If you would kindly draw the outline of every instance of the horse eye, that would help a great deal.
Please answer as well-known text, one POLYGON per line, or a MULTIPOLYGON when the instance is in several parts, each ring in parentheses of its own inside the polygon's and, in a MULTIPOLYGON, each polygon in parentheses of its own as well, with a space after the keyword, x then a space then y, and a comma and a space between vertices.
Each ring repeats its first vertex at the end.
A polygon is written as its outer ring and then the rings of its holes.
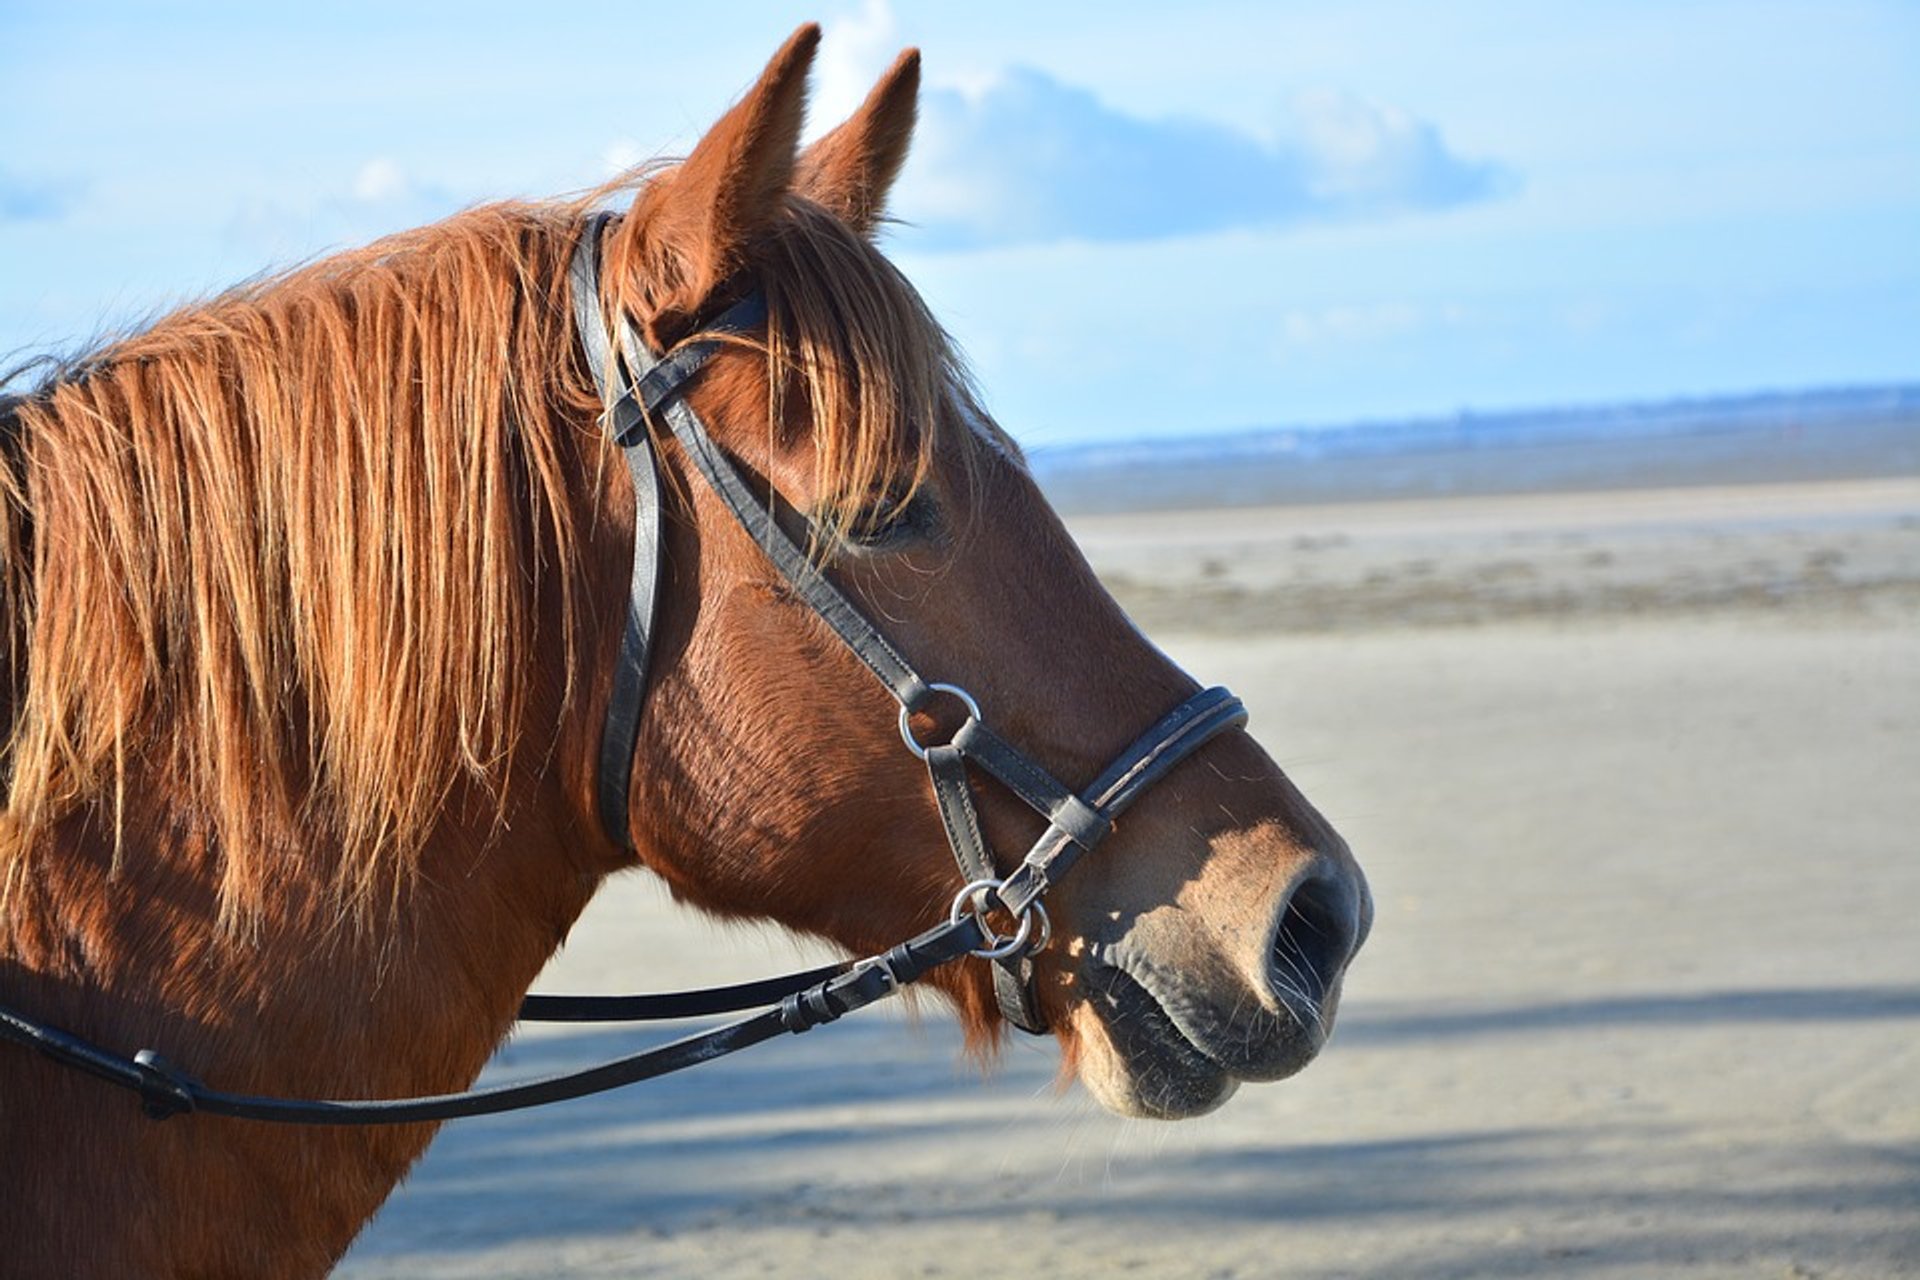
POLYGON ((881 499, 858 514, 845 529, 842 539, 852 546, 864 551, 891 551, 932 536, 938 525, 938 510, 931 496, 923 490, 903 503, 894 498, 881 499))

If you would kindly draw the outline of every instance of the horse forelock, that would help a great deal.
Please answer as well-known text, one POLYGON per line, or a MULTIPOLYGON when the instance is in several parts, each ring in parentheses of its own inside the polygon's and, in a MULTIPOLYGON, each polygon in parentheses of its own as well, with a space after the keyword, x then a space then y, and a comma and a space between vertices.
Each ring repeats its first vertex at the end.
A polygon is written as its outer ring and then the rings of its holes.
POLYGON ((767 261, 760 273, 769 298, 768 372, 771 421, 787 421, 786 393, 799 391, 811 433, 815 464, 813 518, 822 537, 837 535, 862 519, 885 518, 892 506, 905 504, 926 480, 956 393, 971 399, 965 375, 950 342, 915 291, 865 239, 809 203, 795 198, 764 247, 767 261))
MULTIPOLYGON (((979 443, 1017 454, 980 407, 972 379, 959 352, 912 286, 869 240, 805 197, 790 195, 767 234, 752 245, 744 269, 767 295, 769 321, 765 347, 769 449, 792 443, 779 433, 804 430, 814 466, 808 515, 822 547, 863 520, 883 519, 912 499, 931 471, 936 455, 949 440, 962 464, 973 463, 979 443)), ((645 297, 621 300, 633 311, 645 307, 645 297)))

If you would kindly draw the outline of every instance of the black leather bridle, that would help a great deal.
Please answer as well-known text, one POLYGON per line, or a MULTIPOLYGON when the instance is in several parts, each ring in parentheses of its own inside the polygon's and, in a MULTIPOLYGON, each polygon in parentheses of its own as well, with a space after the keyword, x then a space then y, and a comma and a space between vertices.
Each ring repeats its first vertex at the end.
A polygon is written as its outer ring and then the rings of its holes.
POLYGON ((610 214, 588 219, 570 267, 576 326, 604 406, 603 424, 625 455, 634 486, 636 516, 629 602, 598 759, 597 808, 609 838, 629 846, 628 798, 654 629, 662 518, 658 468, 648 424, 661 424, 802 600, 826 622, 895 699, 904 745, 925 762, 947 836, 965 881, 944 922, 874 957, 730 987, 661 995, 594 997, 528 995, 519 1016, 538 1021, 629 1021, 682 1018, 774 1006, 714 1029, 577 1072, 525 1083, 429 1097, 371 1100, 314 1100, 240 1095, 205 1086, 149 1049, 127 1057, 0 1005, 0 1036, 140 1094, 147 1114, 159 1118, 195 1111, 264 1121, 352 1125, 427 1122, 506 1111, 592 1094, 708 1061, 784 1033, 800 1033, 887 997, 941 966, 973 954, 993 962, 996 994, 1007 1019, 1030 1032, 1045 1030, 1034 991, 1031 959, 1051 934, 1042 899, 1147 788, 1215 735, 1246 722, 1244 705, 1223 688, 1198 691, 1157 721, 1079 793, 990 729, 965 690, 924 679, 780 526, 771 509, 722 451, 683 395, 690 383, 728 340, 766 322, 765 299, 756 290, 666 353, 652 352, 623 312, 610 341, 599 283, 599 243, 610 214), (1049 825, 1017 865, 1003 876, 981 831, 968 766, 978 767, 1045 818, 1049 825), (943 696, 957 701, 967 716, 945 744, 923 744, 914 739, 909 718, 943 696), (1003 936, 987 920, 1002 911, 1016 926, 1003 936))

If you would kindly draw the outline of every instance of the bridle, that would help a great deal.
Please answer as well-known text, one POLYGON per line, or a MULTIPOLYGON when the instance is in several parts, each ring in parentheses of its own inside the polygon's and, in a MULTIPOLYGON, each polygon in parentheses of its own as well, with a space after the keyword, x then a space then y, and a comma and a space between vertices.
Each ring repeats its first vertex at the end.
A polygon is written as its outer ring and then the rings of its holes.
POLYGON ((692 1066, 783 1034, 807 1031, 893 994, 937 968, 974 955, 993 963, 996 995, 1007 1020, 1028 1031, 1045 1031, 1034 990, 1032 960, 1052 932, 1042 899, 1146 789, 1213 737, 1246 721, 1242 702, 1220 687, 1195 692, 1138 737, 1081 794, 990 729, 973 697, 955 685, 926 680, 806 554, 708 432, 684 395, 692 381, 729 339, 766 322, 765 296, 756 291, 709 319, 695 334, 662 354, 651 350, 622 311, 610 336, 599 290, 599 243, 610 214, 598 212, 586 222, 570 268, 576 326, 604 408, 602 424, 626 457, 637 509, 628 607, 599 751, 596 804, 608 837, 628 847, 628 798, 655 626, 662 515, 658 468, 648 424, 661 424, 799 597, 821 617, 896 701, 904 746, 924 761, 946 834, 964 880, 944 922, 874 957, 735 986, 661 995, 525 997, 522 1020, 592 1022, 683 1018, 774 1006, 708 1031, 573 1073, 525 1083, 428 1097, 370 1100, 311 1100, 233 1094, 206 1086, 148 1049, 127 1057, 0 1005, 0 1037, 36 1049, 57 1061, 141 1094, 145 1113, 156 1118, 196 1112, 289 1123, 353 1125, 428 1122, 507 1111, 592 1094, 692 1066), (982 832, 972 795, 969 766, 988 774, 1045 819, 1048 826, 1014 868, 1002 876, 982 832), (921 743, 912 732, 911 717, 943 697, 957 702, 966 717, 945 743, 921 743), (1003 935, 988 920, 1003 912, 1015 925, 1003 935))

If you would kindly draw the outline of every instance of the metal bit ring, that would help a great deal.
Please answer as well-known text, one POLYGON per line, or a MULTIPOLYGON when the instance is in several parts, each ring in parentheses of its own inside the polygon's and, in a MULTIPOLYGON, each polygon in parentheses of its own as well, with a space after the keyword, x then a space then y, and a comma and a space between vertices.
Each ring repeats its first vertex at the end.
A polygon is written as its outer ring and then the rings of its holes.
POLYGON ((1012 935, 996 934, 986 919, 985 895, 1002 887, 1004 880, 980 879, 968 883, 956 896, 950 909, 949 922, 957 925, 970 909, 988 940, 988 945, 970 952, 973 956, 991 960, 1003 959, 1043 949, 1051 938, 1051 922, 1043 906, 1036 901, 1018 916, 1018 928, 1012 935), (1041 924, 1037 943, 1032 943, 1036 915, 1041 924))

